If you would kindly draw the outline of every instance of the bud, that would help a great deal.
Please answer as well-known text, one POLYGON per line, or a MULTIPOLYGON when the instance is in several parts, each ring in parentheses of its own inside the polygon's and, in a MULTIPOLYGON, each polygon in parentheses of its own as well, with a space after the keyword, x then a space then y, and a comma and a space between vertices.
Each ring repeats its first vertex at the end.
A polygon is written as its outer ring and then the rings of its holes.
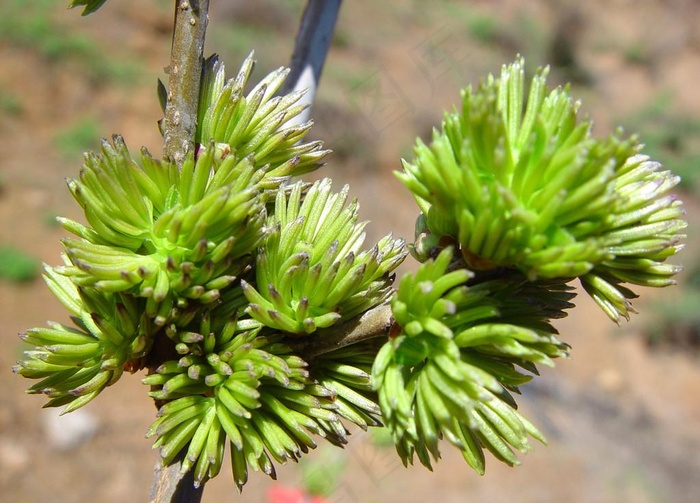
POLYGON ((360 250, 364 239, 364 223, 357 223, 358 204, 355 200, 345 207, 348 191, 348 186, 339 193, 332 193, 330 180, 325 179, 314 184, 304 194, 304 185, 300 183, 293 185, 290 192, 279 191, 275 202, 274 213, 268 221, 269 234, 257 255, 255 284, 242 282, 244 293, 251 304, 248 311, 251 316, 267 326, 297 335, 305 335, 330 326, 343 319, 354 317, 387 299, 392 281, 390 274, 406 256, 403 241, 385 237, 371 250, 360 250))
POLYGON ((589 118, 579 118, 579 103, 571 98, 568 87, 551 90, 546 86, 547 69, 537 69, 526 96, 524 62, 520 57, 514 64, 504 66, 499 77, 490 77, 475 89, 469 87, 462 92, 462 109, 445 114, 441 130, 435 130, 429 145, 418 140, 413 161, 404 161, 404 171, 396 175, 412 192, 427 222, 427 233, 422 233, 414 247, 420 257, 425 256, 425 236, 431 236, 430 246, 444 238, 458 242, 467 267, 475 272, 504 268, 521 271, 529 280, 581 278, 582 284, 611 318, 627 317, 633 295, 622 283, 650 286, 667 286, 679 267, 663 265, 666 259, 680 250, 685 226, 681 203, 667 193, 680 179, 639 153, 641 148, 635 137, 625 138, 619 131, 601 139, 591 136, 592 124, 589 118))

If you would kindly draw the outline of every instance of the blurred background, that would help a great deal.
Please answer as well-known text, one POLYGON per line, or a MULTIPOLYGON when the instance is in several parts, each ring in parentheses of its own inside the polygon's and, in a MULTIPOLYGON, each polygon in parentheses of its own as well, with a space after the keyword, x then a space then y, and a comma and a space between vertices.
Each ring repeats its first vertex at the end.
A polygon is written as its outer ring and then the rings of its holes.
MULTIPOLYGON (((530 69, 551 63, 553 83, 572 82, 573 93, 596 123, 594 133, 601 136, 618 126, 640 134, 647 153, 684 177, 678 191, 685 202, 690 220, 688 247, 677 259, 687 267, 679 277, 680 286, 664 291, 642 291, 633 320, 618 328, 584 296, 570 316, 557 324, 573 355, 525 387, 522 408, 547 436, 549 446, 538 445, 512 470, 490 457, 485 477, 474 475, 457 452, 445 446, 443 459, 432 473, 419 466, 405 469, 383 435, 357 431, 345 451, 323 445, 298 465, 278 467, 278 483, 255 473, 239 497, 224 464, 221 475, 207 485, 203 502, 268 501, 270 488, 297 487, 322 493, 332 502, 516 501, 523 502, 694 502, 700 500, 700 244, 694 232, 700 215, 700 0, 549 0, 393 1, 345 0, 312 115, 316 124, 311 134, 335 151, 324 170, 312 176, 332 176, 338 189, 348 182, 361 203, 361 217, 370 220, 368 242, 390 231, 410 239, 417 209, 392 173, 410 153, 417 135, 426 139, 446 109, 459 102, 459 90, 523 54, 530 69)), ((127 375, 84 409, 59 419, 56 412, 42 409, 43 398, 23 393, 30 382, 10 373, 24 348, 16 333, 49 320, 66 321, 66 314, 41 282, 40 262, 58 264, 63 230, 54 222, 57 215, 82 218, 63 181, 78 174, 83 150, 97 148, 100 137, 121 132, 133 151, 143 144, 159 156, 162 142, 155 122, 161 117, 155 85, 170 57, 171 0, 112 0, 88 19, 66 9, 69 0, 3 0, 0 6, 0 492, 4 501, 60 503, 146 501, 156 454, 144 434, 156 412, 137 375, 127 375)), ((254 79, 289 61, 303 2, 271 0, 213 0, 206 51, 220 53, 231 75, 252 48, 258 61, 254 79)))

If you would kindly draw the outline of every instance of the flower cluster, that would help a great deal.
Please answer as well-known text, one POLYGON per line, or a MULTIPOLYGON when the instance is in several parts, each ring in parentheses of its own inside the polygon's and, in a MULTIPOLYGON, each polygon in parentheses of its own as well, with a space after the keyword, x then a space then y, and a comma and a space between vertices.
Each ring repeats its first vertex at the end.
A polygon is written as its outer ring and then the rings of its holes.
POLYGON ((391 280, 387 273, 397 267, 406 256, 403 240, 394 240, 388 235, 369 251, 360 251, 364 238, 364 223, 357 223, 357 201, 345 208, 348 190, 347 185, 341 193, 331 193, 331 180, 325 179, 312 185, 301 199, 304 186, 300 182, 292 186, 288 197, 285 191, 278 191, 273 214, 268 223, 270 231, 256 261, 256 280, 259 290, 244 282, 243 289, 250 303, 249 314, 266 325, 294 334, 309 334, 320 328, 325 328, 344 318, 353 317, 384 301, 390 293, 391 280))
POLYGON ((575 294, 567 283, 576 277, 611 319, 628 318, 634 294, 624 283, 647 286, 669 286, 680 268, 664 261, 680 250, 684 227, 682 203, 669 193, 679 179, 642 154, 635 138, 624 138, 619 131, 600 140, 591 136, 591 121, 577 118, 579 104, 570 97, 568 88, 547 89, 547 69, 537 71, 526 93, 522 58, 478 86, 463 91, 461 108, 445 115, 441 130, 435 130, 429 145, 418 140, 413 161, 404 161, 404 171, 396 175, 414 195, 421 212, 416 222, 416 237, 410 251, 422 264, 417 273, 403 278, 391 305, 398 333, 380 349, 372 370, 384 422, 389 428, 404 464, 413 461, 414 453, 427 468, 439 457, 438 440, 444 438, 459 449, 470 466, 480 473, 484 471, 484 448, 509 465, 518 462, 514 451, 528 451, 528 435, 542 441, 540 433, 517 412, 512 393, 537 373, 537 364, 551 365, 554 358, 566 355, 567 346, 559 341, 550 320, 564 316, 575 294))
POLYGON ((25 360, 18 362, 15 371, 26 377, 40 380, 28 389, 28 393, 45 395, 50 399, 45 406, 65 406, 64 412, 69 412, 83 406, 94 398, 106 387, 117 381, 122 374, 127 363, 142 357, 148 352, 152 343, 151 333, 152 321, 144 315, 145 301, 119 293, 105 293, 90 287, 80 288, 48 266, 44 276, 48 287, 71 314, 76 328, 53 322, 47 327, 38 327, 21 334, 22 339, 36 348, 25 352, 25 360))
POLYGON ((529 450, 528 435, 543 441, 541 434, 518 412, 512 394, 532 377, 517 368, 536 373, 536 364, 551 365, 552 359, 566 355, 567 347, 556 338, 556 332, 549 322, 550 318, 563 316, 573 294, 562 282, 531 283, 523 277, 486 281, 474 286, 466 286, 473 274, 464 269, 448 270, 452 259, 452 248, 446 248, 435 260, 429 259, 417 271, 402 278, 391 307, 400 332, 381 348, 374 363, 373 375, 385 424, 391 430, 398 452, 404 463, 412 462, 414 452, 424 466, 431 467, 431 459, 439 460, 438 440, 443 437, 458 448, 469 465, 479 473, 484 473, 484 449, 488 449, 499 459, 511 465, 518 462, 513 449, 523 452, 529 450))
MULTIPOLYGON (((565 316, 574 294, 568 283, 575 277, 613 320, 629 316, 634 293, 624 285, 668 286, 680 268, 664 262, 682 248, 683 204, 668 193, 679 179, 642 154, 635 140, 616 133, 600 140, 592 137, 590 120, 581 120, 567 89, 548 90, 545 70, 538 70, 525 97, 523 60, 503 68, 501 75, 464 91, 462 109, 448 114, 428 145, 418 141, 415 157, 398 176, 413 194, 421 210, 411 251, 422 264, 393 290, 393 272, 408 254, 403 240, 386 236, 370 249, 363 249, 365 223, 359 222, 357 201, 348 202, 348 187, 333 193, 330 181, 288 183, 292 177, 317 169, 327 153, 318 142, 302 142, 311 125, 292 121, 303 109, 300 92, 277 97, 288 71, 276 70, 245 92, 254 65, 251 54, 236 77, 226 80, 223 64, 215 56, 205 61, 194 149, 179 167, 169 160, 157 160, 146 151, 132 156, 121 137, 103 142, 99 154, 87 154, 79 177, 67 184, 84 211, 86 224, 63 218, 58 220, 74 237, 64 239, 63 265, 45 268, 45 283, 70 312, 75 326, 53 323, 21 334, 32 347, 14 370, 37 381, 28 392, 46 394, 49 406, 65 406, 66 413, 86 404, 125 372, 149 369, 143 381, 158 407, 158 416, 148 432, 166 464, 184 451, 183 471, 192 471, 197 485, 218 474, 228 443, 235 482, 240 490, 252 469, 275 477, 275 464, 298 459, 322 438, 341 446, 347 443, 348 425, 388 427, 404 464, 418 460, 429 468, 439 457, 440 438, 457 447, 473 470, 484 473, 486 449, 510 466, 519 462, 516 453, 530 450, 529 437, 545 441, 536 428, 517 411, 514 395, 542 366, 568 354, 568 346, 559 340, 550 320, 565 316), (364 333, 360 341, 322 353, 312 351, 369 312, 387 311, 390 300, 393 318, 388 342, 364 333)), ((98 8, 102 1, 74 1, 73 5, 98 8)))
POLYGON ((213 145, 202 151, 196 161, 191 156, 179 171, 173 163, 156 161, 144 151, 138 165, 130 155, 122 139, 115 135, 114 146, 104 141, 101 155, 88 154, 78 180, 69 180, 69 188, 84 210, 90 228, 68 219, 60 219, 63 226, 80 238, 63 239, 68 263, 57 272, 71 278, 76 286, 91 286, 103 292, 127 292, 148 299, 147 312, 159 326, 168 321, 172 309, 192 299, 204 304, 217 300, 220 290, 230 284, 247 264, 241 258, 251 253, 260 244, 264 219, 264 203, 260 182, 264 174, 248 160, 229 155, 221 161, 215 159, 213 145))
POLYGON ((296 104, 302 94, 274 97, 288 71, 277 70, 244 94, 254 61, 249 57, 236 77, 226 81, 223 66, 214 56, 205 63, 195 150, 180 167, 168 160, 157 160, 145 150, 133 157, 120 136, 103 142, 99 154, 87 153, 79 178, 69 181, 69 188, 85 214, 86 225, 62 217, 59 222, 76 237, 64 239, 63 266, 46 267, 45 279, 50 289, 72 314, 75 327, 55 323, 28 331, 21 336, 33 347, 15 367, 16 372, 39 381, 28 392, 46 394, 49 406, 65 406, 66 413, 86 404, 127 371, 149 370, 143 381, 159 408, 158 417, 148 432, 166 464, 184 449, 183 471, 192 470, 196 485, 219 473, 227 443, 230 447, 235 482, 240 489, 247 481, 249 468, 275 477, 274 463, 294 460, 315 447, 318 437, 339 445, 347 442, 346 420, 360 426, 379 425, 379 407, 368 375, 375 350, 365 344, 306 360, 289 344, 302 336, 323 337, 323 328, 353 317, 389 298, 393 271, 407 254, 403 241, 386 237, 369 251, 361 250, 364 224, 357 223, 357 203, 345 207, 348 189, 333 194, 329 181, 285 186, 290 178, 317 168, 327 153, 318 142, 302 143, 311 124, 287 125, 304 108, 296 104))
POLYGON ((639 154, 640 147, 634 138, 623 138, 619 132, 598 140, 591 135, 591 120, 578 118, 579 104, 570 97, 568 88, 549 90, 546 84, 547 69, 537 71, 525 96, 524 63, 521 59, 503 68, 499 78, 491 77, 477 88, 464 90, 461 110, 446 114, 440 131, 435 130, 429 146, 418 140, 413 161, 404 161, 404 172, 397 175, 415 196, 432 238, 425 241, 434 244, 447 237, 457 242, 467 267, 473 270, 508 268, 521 270, 530 280, 580 277, 587 290, 613 320, 628 316, 632 294, 621 282, 652 287, 670 284, 678 268, 663 262, 679 250, 684 226, 681 203, 667 193, 678 181, 678 177, 660 169, 660 165, 639 154))
POLYGON ((199 114, 195 138, 196 143, 206 145, 211 141, 215 142, 220 155, 234 154, 238 158, 250 158, 252 164, 265 172, 264 187, 275 189, 291 176, 296 176, 315 170, 329 151, 323 150, 321 141, 301 142, 311 128, 312 123, 292 124, 294 118, 305 109, 306 105, 297 103, 303 95, 304 91, 293 92, 284 96, 275 96, 282 86, 290 70, 286 68, 280 68, 270 73, 245 95, 245 89, 254 66, 252 52, 245 60, 237 77, 226 81, 224 66, 215 54, 205 61, 204 77, 199 102, 199 114))

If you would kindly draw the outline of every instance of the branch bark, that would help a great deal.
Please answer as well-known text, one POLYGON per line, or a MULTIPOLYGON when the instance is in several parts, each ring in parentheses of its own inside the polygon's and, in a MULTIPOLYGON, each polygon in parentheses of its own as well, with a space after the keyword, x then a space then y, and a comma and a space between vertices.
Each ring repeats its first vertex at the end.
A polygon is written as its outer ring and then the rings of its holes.
POLYGON ((294 91, 307 89, 306 93, 300 102, 308 105, 305 111, 289 122, 296 124, 302 124, 309 120, 311 107, 313 103, 322 71, 332 40, 334 31, 342 0, 309 0, 303 13, 301 22, 290 64, 290 73, 280 94, 284 95, 294 91))
POLYGON ((291 343, 290 346, 307 360, 332 351, 366 340, 377 337, 388 336, 393 322, 391 306, 387 303, 375 307, 354 319, 337 326, 325 329, 322 337, 315 337, 306 342, 291 343))
POLYGON ((194 150, 194 137, 196 129, 199 92, 202 71, 205 36, 208 19, 209 0, 175 0, 175 19, 170 64, 168 69, 169 83, 164 122, 164 157, 171 159, 180 167, 187 154, 194 150))
POLYGON ((154 478, 149 495, 149 501, 152 503, 196 503, 200 502, 203 494, 204 484, 196 488, 194 484, 194 477, 192 469, 183 475, 180 471, 186 451, 184 448, 176 457, 171 464, 164 466, 159 460, 154 469, 154 478))
MULTIPOLYGON (((188 153, 194 150, 194 142, 198 113, 199 92, 203 65, 203 54, 208 16, 209 0, 175 0, 174 28, 169 69, 169 84, 163 129, 164 143, 163 154, 181 167, 188 153)), ((181 473, 182 461, 186 452, 184 448, 168 466, 163 466, 161 460, 157 461, 148 500, 152 503, 200 503, 204 488, 204 483, 195 489, 193 472, 181 473)))

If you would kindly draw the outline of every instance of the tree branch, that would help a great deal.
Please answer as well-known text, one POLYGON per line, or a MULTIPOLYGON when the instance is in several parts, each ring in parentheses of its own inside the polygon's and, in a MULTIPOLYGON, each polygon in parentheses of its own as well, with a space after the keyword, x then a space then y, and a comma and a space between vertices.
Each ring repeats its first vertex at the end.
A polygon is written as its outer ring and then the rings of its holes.
POLYGON ((164 157, 174 160, 179 167, 188 153, 194 149, 194 137, 196 129, 198 101, 203 61, 203 54, 208 15, 209 0, 175 0, 175 19, 170 64, 168 69, 169 81, 167 101, 163 125, 164 131, 164 157))
POLYGON ((304 11, 301 22, 290 64, 290 73, 280 94, 284 95, 294 91, 308 89, 300 103, 308 104, 307 108, 303 113, 292 119, 291 123, 298 124, 307 122, 310 117, 310 109, 315 97, 325 60, 332 41, 334 31, 342 0, 309 0, 304 11))
POLYGON ((184 448, 169 465, 165 466, 159 461, 154 468, 154 477, 149 496, 150 503, 196 503, 200 502, 203 494, 204 484, 196 488, 194 484, 194 475, 192 469, 183 475, 180 471, 186 450, 184 448))
MULTIPOLYGON (((203 54, 208 15, 209 0, 175 0, 174 28, 169 69, 169 82, 166 109, 163 124, 164 147, 163 151, 164 157, 172 160, 180 167, 189 152, 194 151, 194 138, 197 125, 199 94, 203 62, 203 54)), ((150 503, 200 503, 204 488, 204 484, 194 488, 194 477, 192 471, 181 473, 182 461, 186 452, 184 448, 168 466, 163 466, 161 459, 157 463, 149 496, 150 503)))
POLYGON ((320 355, 369 339, 382 336, 388 336, 391 327, 394 322, 390 304, 386 303, 380 305, 345 323, 324 330, 322 336, 312 338, 307 341, 296 342, 289 344, 295 352, 303 355, 304 359, 312 359, 320 355))

